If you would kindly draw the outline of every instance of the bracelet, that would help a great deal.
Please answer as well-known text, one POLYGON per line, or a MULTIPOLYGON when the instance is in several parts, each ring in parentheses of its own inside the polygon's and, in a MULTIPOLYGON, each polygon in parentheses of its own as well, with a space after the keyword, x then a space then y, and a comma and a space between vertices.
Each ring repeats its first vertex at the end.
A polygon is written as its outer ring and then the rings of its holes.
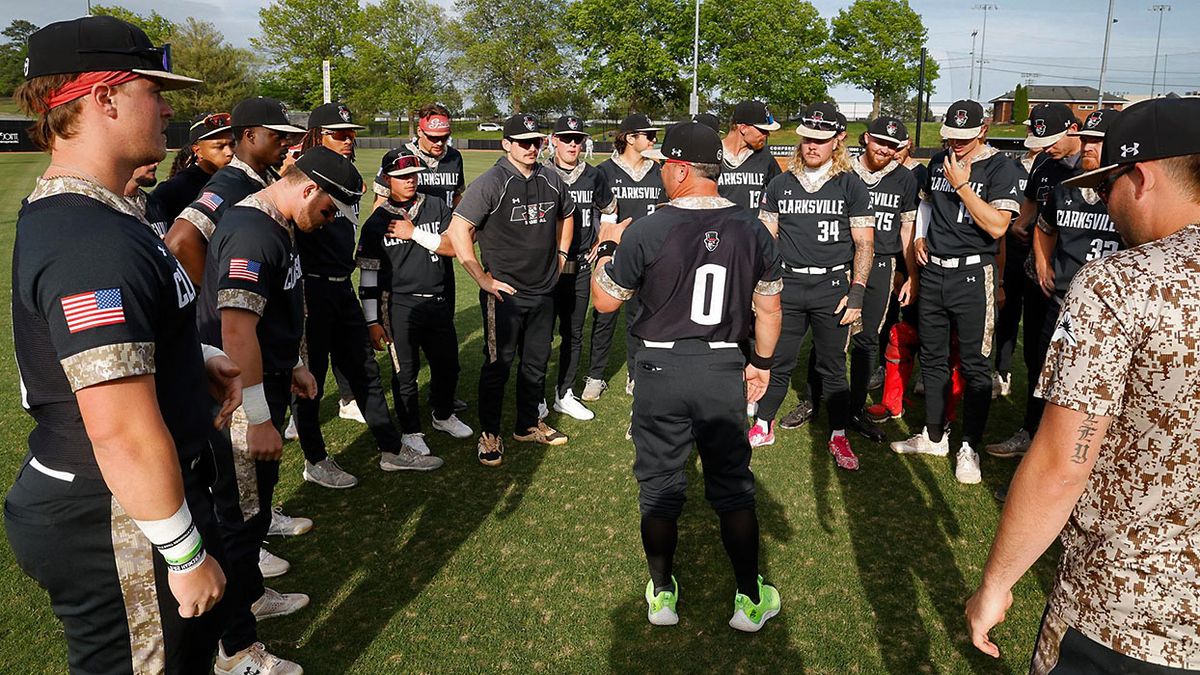
POLYGON ((953 191, 956 192, 963 187, 969 184, 969 179, 964 181, 957 186, 951 186, 953 187, 953 191))
POLYGON ((565 259, 569 259, 569 254, 566 252, 558 249, 557 253, 565 259))
POLYGON ((206 559, 202 538, 193 521, 185 499, 176 513, 166 519, 146 521, 133 519, 134 523, 151 542, 163 557, 170 572, 186 572, 199 566, 206 559))
POLYGON ((760 370, 769 370, 773 367, 774 356, 765 357, 760 355, 755 351, 751 351, 749 359, 749 364, 760 370))
POLYGON ((603 257, 610 257, 614 255, 619 245, 614 241, 610 240, 606 240, 599 244, 596 250, 598 260, 603 257))
POLYGON ((249 424, 260 424, 271 420, 270 410, 266 400, 262 382, 251 386, 243 388, 243 410, 249 424))

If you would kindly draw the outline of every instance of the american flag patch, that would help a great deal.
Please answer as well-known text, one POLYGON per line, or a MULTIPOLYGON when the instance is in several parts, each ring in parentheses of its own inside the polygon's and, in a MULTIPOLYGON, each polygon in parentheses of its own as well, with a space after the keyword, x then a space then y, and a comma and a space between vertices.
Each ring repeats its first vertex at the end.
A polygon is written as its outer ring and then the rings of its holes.
POLYGON ((214 211, 225 201, 220 196, 212 192, 205 192, 197 199, 197 203, 204 206, 213 211, 214 211))
POLYGON ((261 263, 258 261, 240 258, 231 258, 229 268, 229 279, 239 279, 254 282, 258 282, 261 263))
POLYGON ((120 324, 125 322, 121 290, 117 288, 107 288, 66 296, 60 299, 69 332, 73 334, 88 329, 109 325, 120 324))

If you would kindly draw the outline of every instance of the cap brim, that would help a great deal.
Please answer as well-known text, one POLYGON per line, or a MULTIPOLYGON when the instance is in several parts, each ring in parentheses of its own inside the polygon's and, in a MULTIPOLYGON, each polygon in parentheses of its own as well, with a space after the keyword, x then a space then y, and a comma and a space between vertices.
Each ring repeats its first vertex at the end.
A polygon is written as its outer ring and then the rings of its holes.
POLYGON ((161 86, 163 90, 177 90, 196 86, 202 84, 203 80, 178 75, 167 71, 155 70, 133 69, 131 72, 157 81, 161 86))
POLYGON ((334 198, 330 194, 330 198, 337 207, 341 215, 352 221, 356 221, 357 216, 354 211, 353 205, 334 198))
POLYGON ((1108 176, 1114 171, 1121 168, 1122 164, 1112 164, 1107 166, 1098 168, 1063 181, 1062 185, 1072 188, 1095 188, 1102 184, 1108 176))
POLYGON ((506 135, 505 138, 509 140, 528 140, 540 138, 545 138, 544 134, 537 132, 527 132, 513 135, 506 135))
POLYGON ((226 126, 209 130, 195 138, 192 142, 194 143, 202 140, 206 140, 214 136, 227 132, 232 134, 233 130, 231 126, 226 126))
POLYGON ((1037 149, 1049 147, 1068 134, 1065 130, 1060 133, 1044 137, 1039 137, 1032 135, 1028 135, 1024 140, 1024 146, 1029 149, 1037 149))
POLYGON ((395 177, 400 177, 417 173, 423 172, 427 170, 425 166, 415 166, 396 170, 384 172, 386 176, 395 177))
POLYGON ((797 128, 796 133, 801 137, 819 140, 826 140, 834 137, 840 132, 832 130, 825 130, 813 129, 802 125, 797 128))
POLYGON ((284 133, 304 133, 308 130, 297 126, 288 124, 289 125, 264 124, 255 126, 261 126, 268 129, 284 133))
POLYGON ((666 157, 659 148, 651 148, 641 152, 641 155, 645 158, 653 160, 663 160, 667 159, 666 157))
POLYGON ((939 133, 943 139, 968 140, 975 138, 981 133, 982 127, 966 128, 960 128, 950 127, 943 124, 939 133))
POLYGON ((1082 130, 1072 133, 1068 132, 1068 135, 1077 136, 1082 136, 1100 138, 1104 138, 1106 134, 1106 131, 1086 130, 1082 130))
POLYGON ((553 136, 571 136, 590 137, 586 132, 570 130, 564 131, 557 131, 553 132, 553 136))
POLYGON ((334 124, 324 124, 320 125, 322 129, 341 130, 349 129, 360 130, 365 129, 368 127, 351 123, 338 123, 334 124))
POLYGON ((906 141, 902 141, 899 139, 883 134, 876 134, 867 132, 867 135, 876 140, 895 144, 898 148, 903 146, 906 141))

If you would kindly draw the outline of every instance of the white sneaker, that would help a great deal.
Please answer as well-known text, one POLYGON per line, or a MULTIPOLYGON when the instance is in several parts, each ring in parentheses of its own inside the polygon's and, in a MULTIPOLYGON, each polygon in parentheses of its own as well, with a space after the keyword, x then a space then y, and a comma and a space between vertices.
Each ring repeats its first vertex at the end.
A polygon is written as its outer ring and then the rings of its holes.
POLYGON ((1002 380, 999 372, 993 372, 992 377, 992 399, 995 399, 1001 396, 1002 384, 1002 380))
POLYGON ((422 472, 435 470, 443 466, 444 462, 441 458, 430 455, 426 456, 421 454, 406 445, 402 445, 399 453, 382 452, 380 456, 380 469, 388 472, 405 470, 422 471, 422 472))
POLYGON ((1000 397, 1007 397, 1011 394, 1012 388, 1012 377, 1011 373, 1007 373, 1002 377, 1000 379, 1000 397))
POLYGON ((284 432, 284 438, 287 440, 298 440, 299 438, 295 417, 291 416, 288 424, 284 432))
POLYGON ((305 461, 303 472, 304 480, 332 489, 345 489, 355 487, 358 483, 358 479, 344 470, 329 456, 315 464, 305 461))
POLYGON ((363 424, 367 423, 356 401, 351 400, 347 402, 339 402, 339 417, 348 420, 363 424))
POLYGON ((258 565, 261 573, 264 578, 272 578, 281 576, 287 572, 290 568, 290 563, 279 557, 274 555, 265 549, 260 548, 258 565))
POLYGON ((587 408, 580 402, 575 397, 572 390, 569 388, 562 398, 555 400, 553 407, 556 411, 567 415, 577 420, 585 421, 592 420, 595 416, 594 412, 587 408))
POLYGON ((455 414, 451 414, 446 420, 439 420, 433 417, 432 427, 436 430, 445 432, 454 438, 461 439, 468 438, 473 435, 473 430, 459 419, 455 414))
POLYGON ((253 673, 259 675, 302 675, 303 669, 296 663, 282 659, 269 653, 261 642, 257 642, 249 647, 238 652, 231 656, 226 656, 222 645, 219 649, 214 669, 215 675, 243 675, 247 673, 253 673))
POLYGON ((927 429, 923 428, 921 433, 903 441, 892 442, 890 446, 893 451, 899 454, 925 454, 943 457, 948 455, 948 435, 944 433, 940 442, 934 443, 928 436, 927 429))
POLYGON ((425 435, 421 433, 402 434, 402 442, 407 446, 422 456, 430 456, 432 453, 425 441, 425 435))
POLYGON ((268 536, 294 536, 306 533, 312 529, 314 523, 311 519, 300 517, 291 517, 283 514, 280 507, 274 507, 272 511, 272 517, 268 532, 268 536))
POLYGON ((251 608, 256 620, 260 620, 288 615, 301 609, 309 604, 309 597, 301 593, 292 593, 282 594, 270 588, 264 588, 264 594, 252 604, 251 608))
POLYGON ((635 387, 635 381, 631 377, 627 377, 625 391, 627 395, 633 395, 635 387))
POLYGON ((1024 455, 1028 451, 1031 441, 1029 433, 1023 428, 1015 432, 1011 437, 1000 443, 992 444, 985 447, 985 451, 992 456, 1004 458, 1017 457, 1024 455))
POLYGON ((957 453, 956 459, 955 476, 960 483, 967 484, 976 484, 981 482, 981 472, 979 464, 979 456, 971 447, 968 443, 964 441, 957 453))
POLYGON ((583 402, 591 402, 598 401, 608 386, 606 381, 597 378, 585 377, 584 384, 585 384, 581 398, 583 402))

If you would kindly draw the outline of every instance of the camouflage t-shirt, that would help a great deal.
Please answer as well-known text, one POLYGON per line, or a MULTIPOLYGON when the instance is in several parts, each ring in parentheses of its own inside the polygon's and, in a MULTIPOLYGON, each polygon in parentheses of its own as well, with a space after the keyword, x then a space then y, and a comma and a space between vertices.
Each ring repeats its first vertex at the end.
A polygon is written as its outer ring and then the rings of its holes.
POLYGON ((1063 552, 1050 602, 1051 612, 1093 640, 1139 660, 1181 668, 1200 669, 1200 225, 1191 225, 1165 238, 1085 264, 1070 285, 1036 394, 1059 406, 1112 418, 1087 486, 1061 535, 1063 552))

